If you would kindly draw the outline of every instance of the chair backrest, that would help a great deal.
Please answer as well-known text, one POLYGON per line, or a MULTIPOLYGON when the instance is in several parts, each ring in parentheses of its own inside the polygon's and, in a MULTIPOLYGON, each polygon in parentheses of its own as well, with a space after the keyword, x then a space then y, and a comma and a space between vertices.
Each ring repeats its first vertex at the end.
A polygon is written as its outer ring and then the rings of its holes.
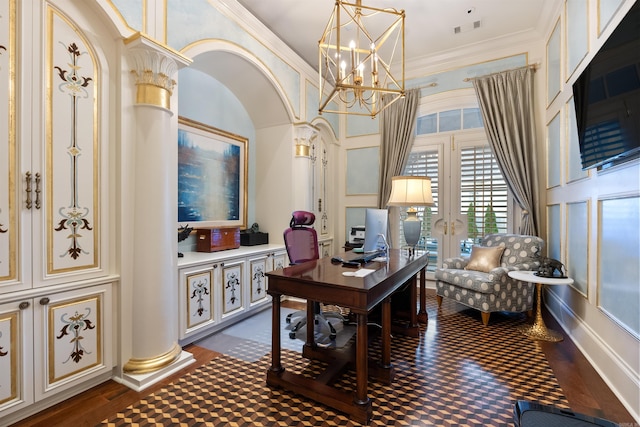
POLYGON ((537 236, 499 233, 500 234, 487 234, 482 240, 481 245, 491 247, 503 245, 505 249, 502 255, 501 262, 502 267, 519 264, 527 264, 539 261, 544 247, 544 240, 537 236))
POLYGON ((288 256, 291 264, 297 264, 308 261, 319 259, 319 250, 316 230, 312 226, 315 220, 315 216, 312 212, 302 211, 293 211, 290 226, 284 232, 284 240, 288 256))

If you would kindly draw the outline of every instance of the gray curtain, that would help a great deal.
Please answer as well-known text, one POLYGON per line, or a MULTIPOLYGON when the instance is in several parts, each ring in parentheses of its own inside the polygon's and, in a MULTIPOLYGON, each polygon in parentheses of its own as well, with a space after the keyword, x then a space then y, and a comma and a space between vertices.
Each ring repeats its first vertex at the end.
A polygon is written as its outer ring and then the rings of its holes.
MULTIPOLYGON (((405 97, 398 100, 380 113, 381 129, 380 160, 380 177, 378 195, 378 208, 385 208, 391 192, 391 178, 402 174, 410 153, 415 136, 415 125, 420 95, 420 89, 413 89, 405 91, 405 97)), ((388 98, 383 96, 382 103, 388 98)))
POLYGON ((530 66, 472 79, 478 99, 487 136, 495 157, 510 190, 523 211, 521 234, 537 235, 540 228, 538 206, 538 169, 537 165, 533 81, 535 69, 530 66))

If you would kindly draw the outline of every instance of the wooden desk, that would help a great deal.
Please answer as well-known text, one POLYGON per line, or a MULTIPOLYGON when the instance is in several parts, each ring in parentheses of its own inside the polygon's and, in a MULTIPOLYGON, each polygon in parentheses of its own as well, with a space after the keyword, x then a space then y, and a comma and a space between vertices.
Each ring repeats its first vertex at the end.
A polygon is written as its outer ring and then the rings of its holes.
MULTIPOLYGON (((354 270, 332 264, 328 257, 268 273, 268 292, 272 297, 272 363, 267 373, 267 384, 284 388, 322 403, 350 415, 359 422, 368 423, 372 415, 372 404, 367 395, 367 379, 371 376, 387 384, 392 382, 394 374, 390 353, 391 329, 390 295, 410 279, 412 283, 412 318, 409 327, 418 330, 416 308, 416 276, 420 271, 423 278, 428 261, 427 253, 410 257, 398 250, 391 250, 388 263, 373 262, 365 266, 376 271, 362 278, 346 276, 342 272, 354 270), (347 308, 356 315, 357 322, 355 355, 356 389, 355 395, 333 388, 331 384, 343 369, 331 354, 337 351, 319 348, 314 340, 312 300, 347 308), (282 294, 306 299, 308 320, 306 341, 302 353, 304 357, 330 361, 328 371, 313 379, 286 371, 281 362, 281 334, 280 315, 282 294), (369 366, 367 314, 378 304, 382 304, 382 345, 381 360, 369 366)), ((347 364, 354 363, 350 359, 347 364)))

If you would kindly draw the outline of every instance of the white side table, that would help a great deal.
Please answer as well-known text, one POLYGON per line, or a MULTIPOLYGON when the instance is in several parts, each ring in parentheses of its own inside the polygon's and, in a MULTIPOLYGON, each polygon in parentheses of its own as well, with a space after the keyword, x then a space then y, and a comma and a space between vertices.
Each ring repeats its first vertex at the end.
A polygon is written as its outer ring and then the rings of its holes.
POLYGON ((563 341, 562 335, 557 332, 548 329, 543 321, 541 308, 543 285, 569 285, 573 283, 573 279, 569 278, 556 278, 542 277, 535 275, 533 271, 510 271, 508 275, 517 280, 528 282, 536 284, 537 297, 536 302, 537 307, 536 309, 535 320, 533 324, 522 327, 522 332, 532 339, 555 342, 563 341))

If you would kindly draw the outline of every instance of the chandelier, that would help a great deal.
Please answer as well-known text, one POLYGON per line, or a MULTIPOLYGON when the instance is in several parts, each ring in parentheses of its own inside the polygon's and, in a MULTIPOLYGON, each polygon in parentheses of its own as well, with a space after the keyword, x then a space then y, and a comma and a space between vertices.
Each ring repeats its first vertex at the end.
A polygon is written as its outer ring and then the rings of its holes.
POLYGON ((375 117, 380 112, 404 95, 404 10, 384 9, 363 6, 360 0, 356 0, 355 4, 337 0, 332 14, 319 42, 319 82, 320 100, 319 113, 327 112, 375 117), (386 99, 381 103, 384 93, 386 99))

